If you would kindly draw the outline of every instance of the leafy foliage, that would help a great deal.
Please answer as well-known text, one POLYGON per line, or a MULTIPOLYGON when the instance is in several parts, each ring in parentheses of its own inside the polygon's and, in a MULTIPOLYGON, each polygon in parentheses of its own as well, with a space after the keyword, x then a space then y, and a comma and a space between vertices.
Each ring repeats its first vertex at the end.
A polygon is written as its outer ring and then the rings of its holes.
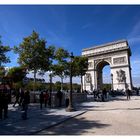
POLYGON ((15 47, 15 52, 18 53, 19 53, 19 57, 18 62, 22 65, 26 66, 29 69, 27 70, 32 70, 36 71, 40 69, 43 70, 49 69, 49 67, 47 67, 51 62, 50 63, 49 58, 52 54, 52 52, 51 51, 55 48, 51 47, 47 49, 46 48, 46 41, 44 39, 40 39, 39 36, 39 34, 34 31, 33 32, 30 36, 29 36, 23 39, 23 42, 18 46, 20 47, 15 47))
POLYGON ((9 70, 7 76, 11 78, 14 83, 16 83, 22 81, 23 79, 26 75, 26 69, 23 67, 14 67, 10 69, 9 70))
POLYGON ((54 59, 54 55, 55 47, 53 46, 49 46, 51 47, 46 48, 46 41, 44 39, 40 39, 39 34, 36 32, 34 30, 30 36, 24 38, 22 43, 17 47, 14 48, 15 52, 19 54, 19 56, 18 61, 21 66, 25 66, 29 71, 32 71, 33 69, 34 75, 34 86, 35 88, 36 80, 36 74, 39 70, 42 71, 46 71, 50 70, 50 66, 52 62, 53 57, 54 59))
POLYGON ((0 65, 1 67, 2 63, 6 63, 10 62, 10 61, 9 57, 5 56, 7 55, 5 54, 11 50, 9 46, 4 46, 2 45, 1 36, 0 37, 0 65))

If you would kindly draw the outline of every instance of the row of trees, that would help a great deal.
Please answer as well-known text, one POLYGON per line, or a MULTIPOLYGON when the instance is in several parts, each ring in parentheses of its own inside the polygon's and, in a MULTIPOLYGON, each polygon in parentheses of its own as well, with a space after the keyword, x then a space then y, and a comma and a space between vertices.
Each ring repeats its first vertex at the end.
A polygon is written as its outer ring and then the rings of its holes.
MULTIPOLYGON (((19 54, 18 61, 19 65, 20 63, 20 67, 15 67, 9 70, 8 74, 6 75, 11 78, 13 82, 22 81, 24 77, 25 77, 27 72, 32 71, 33 71, 34 75, 34 86, 36 83, 36 76, 38 72, 40 75, 44 75, 46 71, 50 71, 51 76, 59 76, 61 79, 61 90, 63 87, 63 79, 66 77, 70 76, 70 73, 72 73, 72 77, 79 76, 81 77, 81 88, 82 86, 82 77, 86 72, 88 68, 88 60, 86 57, 78 56, 74 56, 70 62, 70 59, 71 55, 68 51, 63 48, 58 48, 54 46, 48 46, 47 48, 47 41, 44 39, 40 38, 39 34, 37 32, 33 31, 31 35, 24 38, 23 39, 19 46, 15 46, 13 49, 15 53, 19 54), (71 68, 70 70, 70 66, 72 66, 71 68)), ((10 58, 6 57, 6 53, 11 50, 11 48, 7 46, 3 46, 1 40, 0 42, 0 65, 1 69, 0 71, 1 75, 3 75, 2 70, 3 66, 1 64, 10 62, 10 58)), ((82 87, 80 91, 83 91, 82 87)))

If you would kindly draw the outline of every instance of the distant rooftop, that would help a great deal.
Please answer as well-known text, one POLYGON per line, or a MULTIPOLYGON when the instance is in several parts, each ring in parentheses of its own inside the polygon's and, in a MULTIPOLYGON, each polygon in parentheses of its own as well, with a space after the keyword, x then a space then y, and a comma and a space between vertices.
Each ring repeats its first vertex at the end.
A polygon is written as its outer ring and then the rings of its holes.
POLYGON ((82 51, 93 50, 95 49, 104 47, 116 44, 126 42, 128 41, 124 39, 116 41, 108 43, 107 43, 100 45, 87 48, 82 49, 82 51))

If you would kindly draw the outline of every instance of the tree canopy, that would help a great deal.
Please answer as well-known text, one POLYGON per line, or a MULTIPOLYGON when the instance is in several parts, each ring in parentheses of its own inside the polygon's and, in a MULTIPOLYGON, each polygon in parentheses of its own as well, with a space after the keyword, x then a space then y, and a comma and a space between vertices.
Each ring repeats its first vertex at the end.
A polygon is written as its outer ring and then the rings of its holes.
POLYGON ((39 36, 39 34, 34 31, 33 31, 31 35, 29 36, 24 38, 22 43, 18 46, 20 47, 15 47, 15 53, 16 51, 19 55, 19 56, 18 60, 19 64, 24 65, 29 70, 33 70, 37 72, 37 70, 49 70, 50 59, 49 59, 52 54, 54 48, 53 47, 49 47, 47 50, 46 45, 46 41, 44 39, 40 39, 39 36))
POLYGON ((2 63, 6 63, 10 62, 10 61, 9 57, 5 56, 7 55, 5 54, 11 50, 9 46, 3 46, 1 39, 1 35, 0 37, 0 68, 2 65, 2 63))
POLYGON ((26 73, 26 69, 23 67, 14 67, 10 69, 9 70, 7 76, 12 79, 13 82, 15 83, 23 80, 24 77, 25 79, 26 73))

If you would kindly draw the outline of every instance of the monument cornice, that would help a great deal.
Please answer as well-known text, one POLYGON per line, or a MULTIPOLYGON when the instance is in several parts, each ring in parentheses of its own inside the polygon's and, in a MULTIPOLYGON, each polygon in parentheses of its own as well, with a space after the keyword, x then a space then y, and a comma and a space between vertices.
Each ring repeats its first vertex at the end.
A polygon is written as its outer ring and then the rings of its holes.
POLYGON ((129 51, 129 48, 125 48, 127 47, 119 49, 114 49, 106 51, 99 52, 97 53, 83 54, 82 55, 82 56, 86 56, 90 57, 103 55, 106 54, 112 54, 113 51, 113 53, 116 52, 114 53, 124 51, 129 51))
POLYGON ((81 50, 84 52, 85 51, 98 49, 101 48, 112 46, 121 44, 122 43, 126 43, 126 46, 128 46, 128 44, 127 40, 123 39, 124 40, 120 40, 109 43, 106 43, 101 45, 95 46, 89 48, 85 48, 81 50))

